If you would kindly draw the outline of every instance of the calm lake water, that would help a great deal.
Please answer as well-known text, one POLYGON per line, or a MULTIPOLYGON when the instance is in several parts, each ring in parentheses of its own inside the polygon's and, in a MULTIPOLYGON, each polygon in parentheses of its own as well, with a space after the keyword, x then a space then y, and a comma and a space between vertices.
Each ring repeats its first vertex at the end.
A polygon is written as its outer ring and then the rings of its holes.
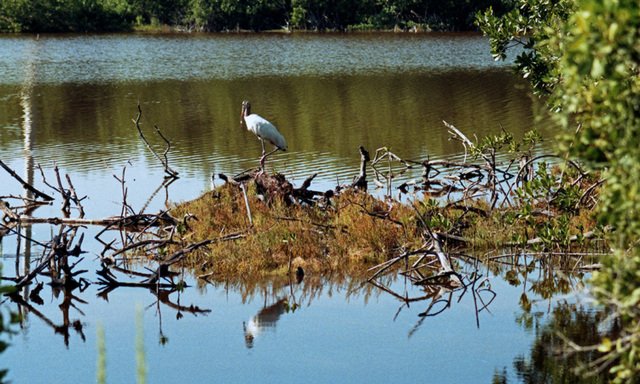
MULTIPOLYGON (((37 187, 49 193, 37 165, 52 184, 54 164, 70 176, 79 194, 89 196, 83 203, 88 219, 120 214, 123 188, 113 176, 125 176, 129 203, 135 209, 156 213, 169 201, 190 200, 209 188, 211 173, 233 174, 258 165, 261 143, 240 124, 241 101, 250 100, 254 111, 274 123, 286 139, 290 149, 268 159, 269 170, 282 172, 298 186, 309 174, 319 173, 311 187, 322 190, 351 182, 358 171, 360 144, 372 153, 385 146, 404 159, 461 158, 464 152, 459 142, 451 141, 442 120, 453 124, 472 138, 506 129, 518 137, 536 127, 550 142, 558 128, 544 115, 545 107, 509 69, 509 63, 492 62, 487 39, 474 34, 260 34, 174 35, 109 34, 105 35, 0 35, 0 159, 37 187), (159 154, 165 147, 153 128, 155 124, 171 142, 169 165, 180 173, 180 180, 156 193, 162 181, 163 169, 139 138, 134 123, 138 101, 142 109, 141 127, 159 154)), ((536 342, 557 308, 577 308, 591 314, 580 276, 556 277, 537 271, 519 271, 518 283, 504 277, 505 268, 484 268, 480 272, 496 294, 488 307, 478 311, 494 294, 485 290, 452 293, 450 306, 434 317, 420 316, 432 300, 404 302, 398 298, 432 297, 398 276, 383 281, 389 292, 352 277, 307 276, 300 284, 286 280, 203 284, 158 300, 154 292, 124 287, 99 298, 97 283, 71 296, 44 288, 42 305, 21 306, 5 301, 13 310, 23 310, 25 318, 0 361, 14 383, 92 382, 96 376, 98 326, 105 330, 108 382, 133 382, 135 375, 136 307, 142 313, 148 382, 389 382, 488 383, 499 377, 513 383, 525 380, 528 374, 517 362, 530 360, 536 342), (184 309, 192 305, 207 311, 194 314, 184 309), (549 282, 561 279, 562 286, 549 289, 549 282)), ((24 255, 40 256, 42 247, 19 248, 15 235, 0 240, 4 276, 13 276, 24 267, 24 255)), ((101 245, 92 239, 99 229, 87 227, 83 244, 85 277, 95 283, 101 245)), ((0 196, 24 194, 16 180, 0 171, 0 196)), ((36 224, 27 233, 42 242, 48 241, 60 228, 36 224)), ((38 217, 60 216, 58 201, 35 212, 38 217)))

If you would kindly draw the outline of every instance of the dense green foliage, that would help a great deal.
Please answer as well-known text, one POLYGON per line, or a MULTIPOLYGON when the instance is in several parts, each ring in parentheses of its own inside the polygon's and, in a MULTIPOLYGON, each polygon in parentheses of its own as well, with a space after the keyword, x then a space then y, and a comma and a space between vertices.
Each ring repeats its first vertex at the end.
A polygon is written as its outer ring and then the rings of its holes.
POLYGON ((519 0, 516 7, 501 17, 491 8, 477 15, 477 23, 485 34, 490 37, 492 54, 495 60, 505 60, 508 50, 515 47, 522 48, 515 58, 515 70, 530 81, 536 93, 545 95, 550 94, 558 80, 558 60, 561 55, 557 48, 548 43, 551 37, 561 33, 557 27, 567 20, 573 10, 574 5, 572 0, 519 0))
POLYGON ((0 4, 0 31, 17 32, 79 32, 112 31, 125 29, 131 22, 130 6, 119 0, 37 0, 2 0, 0 4))
POLYGON ((523 41, 526 51, 518 56, 517 69, 529 78, 538 90, 552 93, 551 102, 566 130, 559 150, 583 160, 596 169, 602 169, 606 178, 600 198, 599 221, 612 229, 611 239, 616 248, 614 254, 602 261, 602 268, 593 278, 594 292, 602 303, 614 308, 623 327, 621 335, 612 341, 604 336, 599 350, 605 354, 596 369, 609 368, 615 382, 636 382, 640 377, 640 261, 640 138, 637 131, 640 126, 640 6, 637 0, 577 0, 573 3, 566 0, 520 0, 519 10, 536 10, 540 18, 533 17, 533 13, 514 11, 501 19, 489 12, 478 16, 479 24, 491 38, 494 54, 502 58, 510 41, 523 41))
POLYGON ((125 30, 138 26, 164 24, 189 30, 212 31, 235 30, 239 29, 258 31, 283 28, 290 29, 324 30, 417 28, 422 29, 446 29, 465 30, 473 28, 474 13, 491 7, 499 13, 508 11, 512 6, 512 0, 455 0, 448 1, 428 0, 181 0, 3 0, 0 4, 0 31, 11 32, 85 32, 125 30))

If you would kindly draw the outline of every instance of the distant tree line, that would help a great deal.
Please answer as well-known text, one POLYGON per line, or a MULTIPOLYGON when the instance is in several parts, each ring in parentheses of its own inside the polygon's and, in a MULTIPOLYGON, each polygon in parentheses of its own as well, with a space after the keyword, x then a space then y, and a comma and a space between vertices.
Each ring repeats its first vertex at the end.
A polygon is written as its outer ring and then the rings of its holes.
POLYGON ((463 30, 474 29, 474 14, 491 7, 498 15, 513 9, 513 0, 0 0, 0 32, 90 32, 131 30, 137 26, 168 25, 194 31, 207 31, 244 30, 260 31, 276 29, 333 30, 359 30, 408 29, 463 30))

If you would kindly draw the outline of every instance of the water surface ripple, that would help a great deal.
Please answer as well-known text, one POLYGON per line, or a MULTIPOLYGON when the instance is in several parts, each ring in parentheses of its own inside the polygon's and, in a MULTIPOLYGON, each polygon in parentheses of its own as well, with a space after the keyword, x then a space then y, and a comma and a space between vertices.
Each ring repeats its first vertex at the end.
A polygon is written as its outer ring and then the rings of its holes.
POLYGON ((126 81, 141 81, 175 80, 186 81, 217 79, 232 79, 271 76, 327 76, 365 74, 417 73, 422 72, 439 73, 470 69, 483 70, 506 66, 490 60, 488 40, 478 35, 460 34, 349 34, 267 34, 165 35, 41 35, 37 40, 32 37, 0 36, 0 84, 19 84, 34 80, 40 84, 63 83, 106 83, 126 81), (25 68, 25 64, 40 69, 33 79, 25 68))

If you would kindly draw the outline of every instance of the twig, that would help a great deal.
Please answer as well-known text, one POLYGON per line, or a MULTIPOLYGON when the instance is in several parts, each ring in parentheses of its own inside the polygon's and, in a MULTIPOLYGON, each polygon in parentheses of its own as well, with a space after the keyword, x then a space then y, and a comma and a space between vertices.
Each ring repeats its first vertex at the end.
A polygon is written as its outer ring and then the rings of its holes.
POLYGON ((253 223, 251 211, 247 195, 245 187, 243 183, 240 183, 240 187, 243 193, 245 204, 247 209, 247 213, 251 228, 252 226, 253 228, 253 223))
MULTIPOLYGON (((148 148, 161 163, 164 167, 164 171, 171 177, 177 177, 178 173, 169 167, 168 162, 162 160, 160 156, 155 152, 146 139, 143 134, 139 125, 139 123, 142 113, 140 103, 138 103, 138 109, 139 113, 136 119, 132 120, 135 124, 140 136, 148 148)), ((161 133, 160 135, 170 148, 170 142, 164 138, 164 137, 161 133)), ((168 147, 166 152, 165 150, 165 159, 167 153, 169 148, 168 147)), ((159 132, 158 128, 155 129, 159 132)))
POLYGON ((64 214, 66 215, 70 214, 70 201, 71 197, 70 193, 65 190, 62 184, 62 183, 59 172, 59 168, 55 164, 54 169, 54 170, 59 189, 60 194, 62 195, 63 199, 62 207, 61 208, 64 214))
POLYGON ((79 217, 83 219, 85 212, 84 214, 83 206, 79 202, 83 199, 78 199, 75 189, 68 174, 65 175, 70 188, 70 192, 71 198, 74 202, 78 208, 79 212, 79 217))
POLYGON ((575 206, 575 209, 578 209, 581 204, 582 204, 584 199, 592 193, 595 189, 606 181, 606 179, 601 179, 596 182, 591 186, 583 193, 578 201, 575 206))
POLYGON ((409 252, 406 252, 388 261, 368 270, 372 270, 376 268, 380 267, 382 268, 367 280, 370 282, 383 272, 390 268, 393 265, 400 260, 416 254, 429 252, 424 250, 426 244, 425 244, 417 250, 409 252))
POLYGON ((9 174, 22 184, 23 188, 24 188, 34 193, 35 195, 40 197, 46 200, 50 201, 54 200, 54 198, 44 193, 39 191, 32 186, 26 182, 12 170, 3 162, 0 159, 0 166, 6 170, 9 174))
POLYGON ((13 227, 10 227, 2 223, 0 223, 0 227, 4 228, 7 232, 7 233, 10 231, 14 233, 19 237, 23 238, 38 245, 46 248, 48 245, 37 241, 31 238, 21 234, 20 231, 16 231, 13 227))
MULTIPOLYGON (((168 167, 168 159, 167 154, 171 148, 171 144, 170 140, 166 139, 157 126, 158 125, 154 125, 154 127, 156 131, 162 139, 166 142, 167 146, 163 154, 163 156, 165 160, 163 164, 165 165, 165 171, 167 171, 167 169, 171 169, 168 167)), ((170 177, 175 178, 176 178, 178 173, 172 170, 171 170, 170 177)))
POLYGON ((15 286, 18 290, 19 289, 28 284, 29 284, 32 279, 49 265, 51 260, 53 259, 60 250, 61 240, 59 236, 54 236, 50 251, 47 257, 35 268, 28 274, 18 280, 15 286))
POLYGON ((20 220, 18 214, 13 211, 10 207, 8 203, 1 199, 0 200, 0 210, 4 213, 3 217, 0 221, 5 223, 5 218, 9 217, 8 218, 9 222, 16 221, 20 220))

